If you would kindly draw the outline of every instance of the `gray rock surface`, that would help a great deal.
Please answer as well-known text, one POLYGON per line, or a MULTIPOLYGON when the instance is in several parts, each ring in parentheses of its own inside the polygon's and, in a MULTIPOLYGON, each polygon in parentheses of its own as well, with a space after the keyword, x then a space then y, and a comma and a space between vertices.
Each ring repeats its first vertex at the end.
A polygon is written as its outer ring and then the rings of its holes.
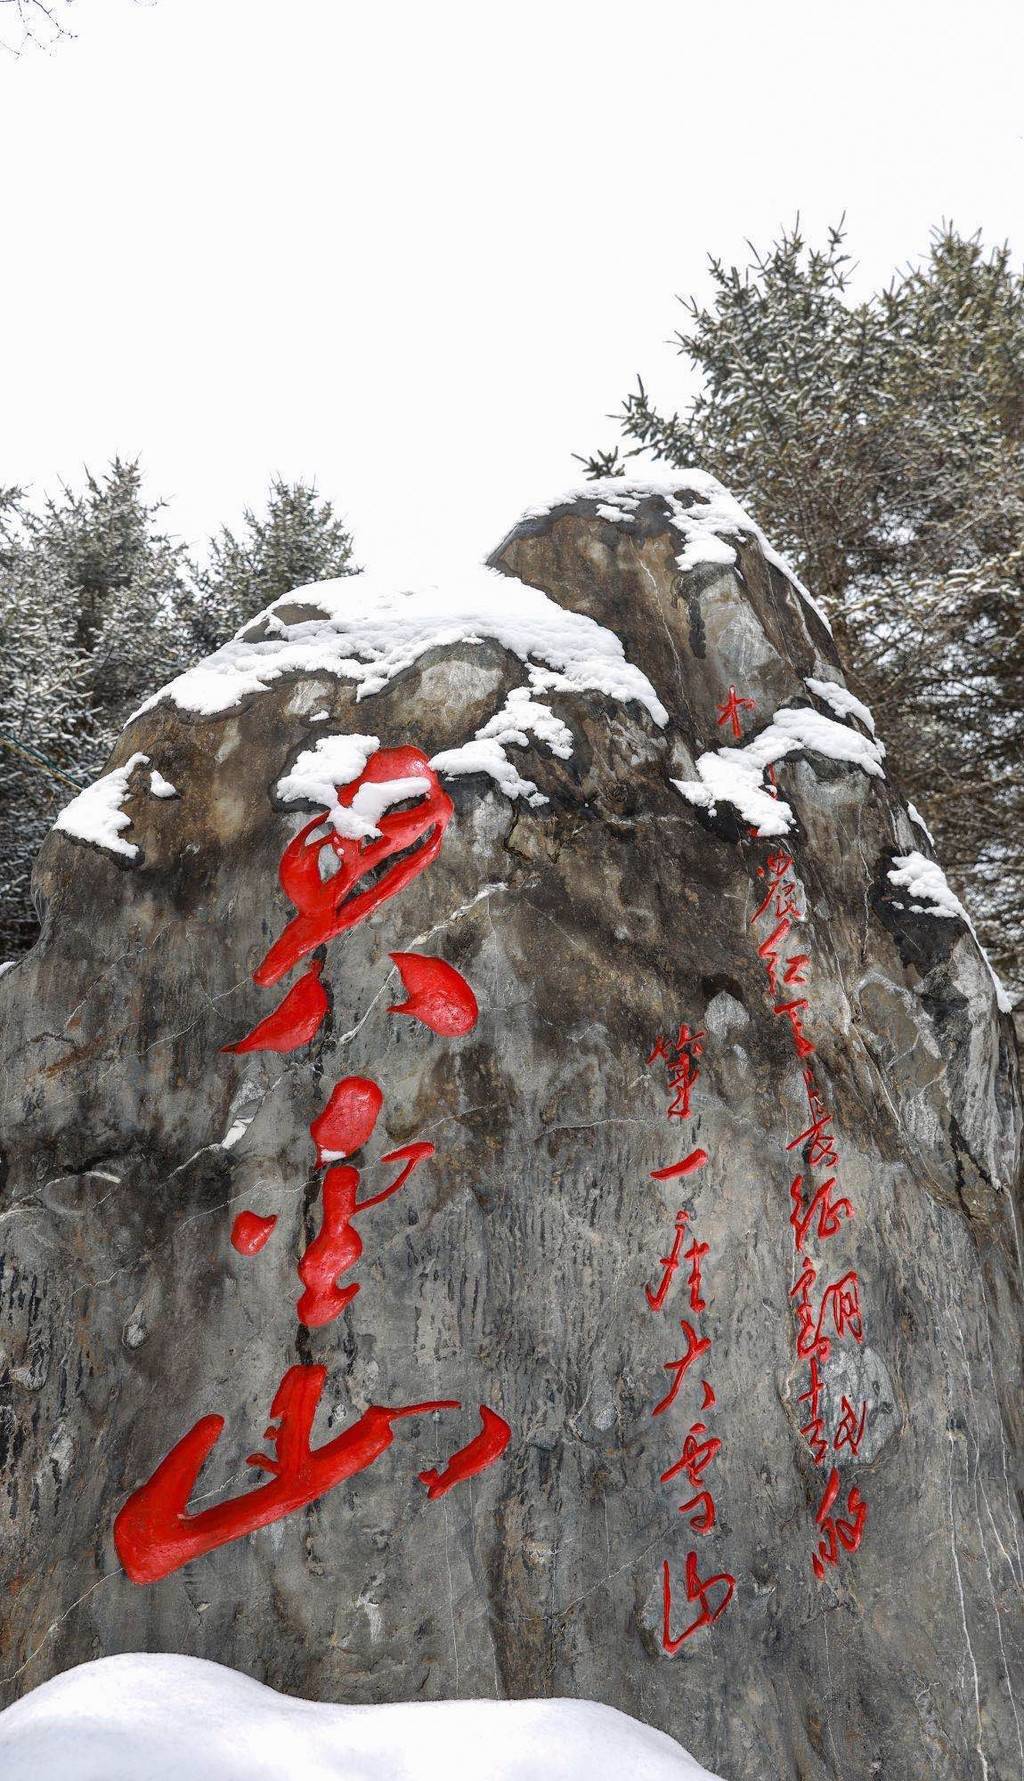
MULTIPOLYGON (((731 687, 757 703, 737 715, 746 742, 783 708, 831 720, 870 761, 869 731, 807 690, 806 677, 843 684, 829 631, 755 535, 715 509, 712 485, 680 476, 671 493, 581 496, 521 521, 493 556, 515 613, 522 582, 615 633, 668 714, 595 690, 536 692, 572 733, 571 755, 524 731, 506 754, 547 800, 510 796, 485 772, 443 778, 456 810, 435 863, 323 954, 332 1011, 313 1043, 288 1055, 222 1053, 277 1002, 250 975, 293 912, 276 881, 281 849, 315 808, 282 808, 276 782, 324 734, 366 733, 434 755, 461 748, 526 680, 517 650, 494 636, 440 643, 358 701, 355 680, 304 661, 210 717, 162 698, 127 728, 111 764, 143 752, 180 795, 154 798, 138 764, 124 804, 134 859, 54 831, 36 866, 45 926, 35 951, 0 979, 3 1179, 0 1203, 0 1486, 3 1701, 82 1659, 137 1649, 210 1656, 285 1691, 338 1702, 560 1694, 596 1698, 667 1731, 726 1781, 906 1781, 1024 1776, 1020 1161, 1021 1105, 1012 1027, 968 927, 893 886, 893 858, 931 852, 887 778, 805 743, 777 762, 777 790, 794 818, 784 838, 758 839, 736 806, 688 800, 701 754, 741 742, 717 719, 731 687), (114 1514, 200 1416, 226 1417, 192 1508, 253 1489, 247 1467, 286 1367, 327 1366, 317 1442, 370 1405, 458 1398, 464 1411, 397 1423, 390 1451, 318 1500, 145 1586, 127 1580, 112 1544, 114 1514), (424 1138, 437 1148, 400 1192, 360 1219, 359 1295, 323 1329, 298 1325, 296 1261, 319 1226, 320 1186, 308 1129, 338 1078, 372 1076, 385 1094, 379 1131, 356 1160, 376 1193, 382 1152, 424 1138), (474 1031, 449 1039, 387 1011, 401 991, 387 954, 400 948, 441 956, 467 977, 481 1006, 474 1031), (837 1189, 853 1213, 795 1247, 790 1183, 824 1178, 797 1138, 808 1124, 808 1068, 833 1118, 837 1189), (785 847, 801 913, 796 1018, 775 1014, 757 910, 785 847), (480 1401, 507 1418, 513 1437, 498 1463, 433 1502, 416 1478, 474 1434, 480 1401), (797 1351, 803 1257, 818 1267, 808 1312, 830 1336, 819 1407, 827 1450, 818 1466, 806 1435, 809 1358, 797 1351), (662 1566, 669 1563, 671 1640, 699 1613, 685 1595, 687 1555, 735 1588, 716 1620, 666 1653, 662 1566), (665 1059, 648 1055, 684 1023, 703 1036, 688 1118, 671 1118, 665 1059), (685 1475, 663 1482, 697 1421, 721 1444, 696 1481, 714 1496, 715 1526, 695 1533, 685 1475), (703 1252, 698 1314, 681 1260, 659 1311, 649 1306, 681 1207, 703 1252), (834 1463, 849 1540, 816 1578, 817 1512, 834 1463), (229 1231, 242 1208, 279 1217, 260 1255, 237 1255, 229 1231), (709 1341, 660 1415, 687 1320, 709 1341), (857 1451, 835 1445, 844 1401, 866 1415, 857 1451), (651 1178, 698 1147, 708 1160, 683 1178, 651 1178), (826 1288, 856 1273, 854 1308, 826 1288)), ((324 621, 313 589, 250 641, 266 655, 324 621)))

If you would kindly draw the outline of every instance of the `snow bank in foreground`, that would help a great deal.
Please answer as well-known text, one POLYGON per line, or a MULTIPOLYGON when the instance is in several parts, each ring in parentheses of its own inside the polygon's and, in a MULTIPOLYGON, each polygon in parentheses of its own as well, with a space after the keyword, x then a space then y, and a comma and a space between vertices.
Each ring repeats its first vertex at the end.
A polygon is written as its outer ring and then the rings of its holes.
POLYGON ((893 864, 888 873, 889 881, 916 899, 907 905, 912 913, 926 914, 942 918, 962 920, 970 930, 991 976, 999 1009, 1007 1013, 1012 1011, 1014 1003, 991 964, 968 912, 949 884, 940 865, 916 850, 906 855, 894 856, 893 864))
POLYGON ((0 1714, 0 1769, 5 1781, 242 1781, 628 1781, 715 1781, 673 1739, 613 1709, 586 1701, 436 1702, 350 1707, 289 1698, 217 1663, 182 1656, 130 1654, 84 1664, 46 1683, 0 1714))

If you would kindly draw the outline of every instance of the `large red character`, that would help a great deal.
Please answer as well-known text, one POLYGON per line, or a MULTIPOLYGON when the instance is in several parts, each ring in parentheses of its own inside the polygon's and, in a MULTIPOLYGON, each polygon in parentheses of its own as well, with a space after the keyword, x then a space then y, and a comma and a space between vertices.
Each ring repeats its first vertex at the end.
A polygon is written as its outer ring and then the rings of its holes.
POLYGON ((401 890, 436 858, 454 808, 423 752, 407 746, 375 753, 358 779, 339 789, 338 801, 343 810, 350 807, 362 787, 413 778, 424 781, 426 788, 411 808, 386 811, 377 819, 378 837, 354 839, 340 834, 330 823, 323 811, 312 818, 286 847, 278 870, 282 890, 298 911, 253 974, 258 985, 271 986, 315 948, 354 927, 401 890), (339 864, 332 876, 323 877, 320 860, 327 849, 339 864))

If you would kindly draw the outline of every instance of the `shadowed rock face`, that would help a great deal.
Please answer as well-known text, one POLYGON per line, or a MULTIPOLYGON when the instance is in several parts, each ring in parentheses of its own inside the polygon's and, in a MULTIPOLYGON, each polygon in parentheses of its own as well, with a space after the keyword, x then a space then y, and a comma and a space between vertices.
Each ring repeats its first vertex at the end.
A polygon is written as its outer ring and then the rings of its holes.
MULTIPOLYGON (((538 693, 573 735, 567 759, 529 735, 509 755, 548 801, 509 797, 483 772, 441 779, 456 808, 433 865, 319 954, 332 1010, 313 1042, 291 1053, 223 1054, 280 1000, 250 976, 294 912, 276 880, 282 848, 317 807, 282 809, 276 782, 322 735, 368 734, 433 755, 462 747, 526 679, 518 654, 493 636, 434 647, 358 703, 352 681, 306 665, 208 718, 163 699, 128 727, 111 764, 143 752, 180 795, 155 799, 139 766, 124 804, 134 861, 54 831, 37 862, 45 930, 33 953, 0 980, 4 1180, 0 1235, 0 1455, 5 1700, 84 1659, 136 1649, 214 1657, 284 1690, 338 1702, 558 1694, 598 1699, 668 1731, 727 1781, 1007 1778, 1024 1771, 1022 1686, 1020 1099, 1011 1026, 965 923, 929 912, 889 879, 894 858, 930 852, 890 780, 815 746, 794 747, 773 769, 790 830, 765 840, 726 798, 691 802, 672 782, 700 785, 699 756, 762 735, 780 708, 829 719, 866 747, 867 729, 807 690, 806 677, 843 684, 828 630, 750 532, 689 555, 681 511, 708 505, 707 486, 681 478, 675 497, 578 498, 520 523, 494 556, 514 611, 520 582, 615 633, 669 715, 595 690, 538 693), (389 1451, 315 1501, 144 1586, 123 1575, 111 1537, 115 1513, 201 1416, 227 1419, 191 1501, 193 1515, 264 1481, 246 1468, 287 1367, 327 1367, 313 1445, 329 1441, 368 1406, 457 1399, 464 1409, 397 1422, 389 1451), (368 1196, 388 1182, 381 1155, 420 1139, 436 1147, 399 1192, 360 1218, 359 1294, 325 1327, 299 1326, 297 1262, 320 1226, 321 1185, 308 1128, 344 1075, 373 1078, 385 1096, 377 1132, 355 1158, 368 1196), (443 958, 471 983, 481 1011, 473 1031, 451 1039, 387 1010, 403 993, 387 954, 404 949, 443 958), (508 1420, 513 1437, 496 1463, 435 1501, 416 1478, 473 1438, 482 1402, 508 1420), (236 1254, 229 1232, 245 1208, 278 1221, 259 1254, 236 1254), (732 687, 750 706, 718 723, 732 687), (707 1589, 687 1600, 688 1555, 707 1589), (651 1178, 698 1151, 689 1173, 651 1178), (816 1524, 835 1467, 839 1490, 816 1524)), ((314 589, 276 627, 318 622, 314 589)))

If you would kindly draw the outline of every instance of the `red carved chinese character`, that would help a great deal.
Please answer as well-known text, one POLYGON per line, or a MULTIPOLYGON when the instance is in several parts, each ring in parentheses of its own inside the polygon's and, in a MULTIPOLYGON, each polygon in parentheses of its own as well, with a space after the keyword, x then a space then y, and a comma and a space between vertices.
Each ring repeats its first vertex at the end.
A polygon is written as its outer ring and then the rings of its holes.
POLYGON ((277 1215, 263 1217, 249 1210, 244 1210, 238 1214, 233 1223, 230 1240, 236 1251, 246 1256, 252 1256, 260 1252, 269 1239, 277 1223, 277 1215))
POLYGON ((700 1074, 696 1061, 702 1054, 704 1034, 703 1029, 692 1034, 688 1022, 680 1025, 676 1039, 670 1044, 660 1035, 647 1059, 648 1065, 660 1057, 666 1061, 669 1086, 674 1095, 666 1111, 669 1118, 688 1118, 691 1113, 691 1099, 693 1088, 700 1074))
POLYGON ((254 974, 255 983, 271 986, 318 946, 360 923, 425 869, 437 856, 454 807, 422 751, 410 746, 374 753, 360 777, 338 790, 338 806, 351 811, 361 793, 368 796, 375 812, 363 836, 354 839, 332 827, 318 835, 330 818, 321 810, 285 847, 278 872, 282 889, 297 911, 254 974), (380 801, 389 786, 403 788, 400 803, 417 798, 411 808, 390 809, 380 801), (339 862, 337 871, 324 877, 320 858, 327 849, 339 862))
POLYGON ((433 1144, 421 1140, 384 1155, 382 1162, 401 1162, 403 1166, 396 1177, 383 1191, 362 1201, 356 1201, 360 1172, 349 1165, 335 1165, 327 1170, 322 1187, 323 1218, 320 1231, 308 1245, 298 1265, 298 1273, 305 1289, 297 1304, 297 1317, 306 1327, 319 1328, 336 1318, 361 1289, 358 1281, 339 1287, 338 1278, 356 1264, 363 1251, 363 1242, 351 1225, 352 1218, 387 1199, 401 1188, 417 1165, 435 1152, 433 1144))
POLYGON ((669 1408, 676 1396, 688 1369, 694 1360, 711 1347, 710 1338, 699 1338, 688 1321, 680 1320, 680 1326, 686 1338, 687 1352, 679 1361, 664 1363, 664 1369, 675 1375, 673 1384, 663 1400, 653 1410, 652 1415, 657 1416, 669 1408))
POLYGON ((694 1422, 687 1433, 679 1459, 661 1475, 661 1483, 669 1482, 681 1472, 685 1474, 692 1488, 696 1490, 700 1489, 702 1472, 721 1449, 722 1443, 718 1437, 708 1435, 707 1428, 703 1422, 694 1422))
POLYGON ((841 1417, 836 1429, 834 1444, 835 1451, 840 1451, 847 1446, 854 1457, 858 1456, 865 1429, 868 1405, 866 1401, 862 1402, 859 1416, 849 1400, 844 1394, 841 1398, 841 1417))
POLYGON ((858 1550, 869 1511, 856 1486, 850 1488, 847 1501, 847 1514, 853 1519, 847 1520, 833 1517, 831 1513, 840 1489, 840 1478, 838 1470, 833 1468, 816 1518, 817 1524, 823 1531, 823 1537, 811 1561, 813 1573, 819 1582, 823 1579, 825 1566, 837 1564, 839 1545, 852 1552, 858 1550))
POLYGON ((690 1294, 690 1308, 698 1314, 706 1309, 706 1303, 701 1295, 701 1258, 708 1253, 710 1247, 707 1243, 694 1240, 684 1256, 691 1264, 688 1283, 690 1294))
POLYGON ((804 998, 785 1003, 777 1003, 773 1009, 775 1016, 783 1016, 790 1022, 795 1048, 798 1056, 802 1058, 812 1054, 816 1048, 803 1031, 801 1015, 800 1011, 809 1007, 808 999, 804 998))
POLYGON ((808 1389, 799 1395, 798 1402, 809 1404, 810 1418, 800 1431, 807 1441, 816 1465, 821 1465, 828 1450, 828 1443, 825 1435, 823 1418, 819 1413, 820 1396, 823 1388, 818 1366, 818 1353, 811 1353, 809 1367, 810 1383, 808 1389))
POLYGON ((815 1082, 812 1066, 806 1066, 803 1075, 812 1124, 786 1145, 787 1150, 793 1150, 803 1145, 808 1144, 808 1165, 812 1168, 828 1167, 835 1168, 839 1160, 834 1137, 830 1129, 833 1115, 827 1110, 815 1082))
POLYGON ((771 991, 775 996, 778 987, 777 978, 782 945, 791 930, 791 921, 787 918, 779 921, 772 932, 758 947, 758 955, 765 964, 771 991))
POLYGON ((703 1489, 685 1503, 679 1505, 679 1512, 685 1514, 690 1513, 690 1525, 692 1530, 702 1535, 712 1530, 716 1523, 716 1509, 711 1493, 703 1489))
POLYGON ((778 920, 789 917, 795 920, 802 920, 803 916, 794 901, 798 888, 796 880, 787 878, 794 864, 793 857, 781 850, 774 851, 769 855, 764 867, 758 868, 757 875, 765 880, 768 886, 765 897, 750 919, 750 925, 754 925, 768 910, 774 899, 773 919, 778 920))
POLYGON ((325 1367, 296 1365, 286 1370, 273 1401, 267 1439, 274 1452, 251 1454, 248 1464, 271 1475, 268 1482, 191 1515, 187 1508, 201 1472, 225 1425, 220 1415, 203 1416, 169 1453, 149 1479, 126 1500, 114 1523, 115 1549, 128 1576, 137 1584, 157 1581, 198 1556, 278 1520, 322 1496, 338 1484, 371 1466, 394 1441, 393 1423, 400 1419, 462 1408, 456 1400, 435 1400, 391 1409, 372 1405, 341 1434, 315 1448, 310 1445, 313 1423, 326 1378, 325 1367))
POLYGON ((703 1581, 699 1577, 695 1552, 691 1551, 686 1559, 686 1582, 687 1598, 690 1603, 700 1602, 700 1614, 680 1635, 673 1637, 671 1633, 671 1616, 672 1600, 670 1567, 667 1559, 663 1564, 663 1623, 662 1640, 663 1648, 668 1655, 674 1655, 687 1639, 706 1626, 713 1624, 726 1610, 734 1594, 735 1580, 730 1574, 716 1574, 703 1581), (710 1592, 720 1585, 724 1585, 725 1592, 717 1607, 712 1610, 709 1605, 710 1592))
POLYGON ((659 1264, 664 1270, 663 1278, 656 1292, 652 1292, 651 1286, 645 1286, 645 1294, 650 1308, 655 1311, 660 1311, 667 1295, 671 1281, 678 1266, 682 1242, 686 1227, 688 1215, 685 1210, 681 1209, 676 1212, 675 1229, 672 1248, 669 1255, 659 1259, 659 1264))
POLYGON ((824 1241, 838 1233, 842 1217, 852 1218, 855 1211, 847 1198, 829 1199, 830 1191, 837 1184, 834 1176, 828 1178, 819 1186, 806 1208, 803 1199, 803 1186, 804 1178, 802 1174, 794 1178, 789 1192, 793 1205, 789 1220, 793 1228, 796 1249, 800 1250, 816 1211, 818 1216, 817 1237, 824 1241))
POLYGON ((738 741, 742 736, 742 729, 739 715, 742 710, 748 709, 752 711, 757 708, 755 701, 749 698, 738 696, 734 686, 730 686, 728 700, 717 708, 716 722, 719 727, 730 722, 733 736, 738 741))
POLYGON ((710 1384, 707 1380, 702 1380, 703 1394, 703 1401, 700 1409, 705 1410, 714 1406, 716 1402, 715 1392, 710 1384))
POLYGON ((848 1331, 859 1344, 863 1339, 863 1327, 859 1296, 859 1280, 856 1272, 851 1270, 838 1281, 830 1285, 823 1295, 818 1330, 831 1312, 837 1335, 841 1338, 848 1331))
POLYGON ((221 1048, 223 1052, 242 1054, 259 1050, 287 1053, 310 1042, 319 1029, 330 1005, 320 980, 324 961, 316 959, 309 969, 289 990, 276 1009, 261 1020, 243 1039, 221 1048))

